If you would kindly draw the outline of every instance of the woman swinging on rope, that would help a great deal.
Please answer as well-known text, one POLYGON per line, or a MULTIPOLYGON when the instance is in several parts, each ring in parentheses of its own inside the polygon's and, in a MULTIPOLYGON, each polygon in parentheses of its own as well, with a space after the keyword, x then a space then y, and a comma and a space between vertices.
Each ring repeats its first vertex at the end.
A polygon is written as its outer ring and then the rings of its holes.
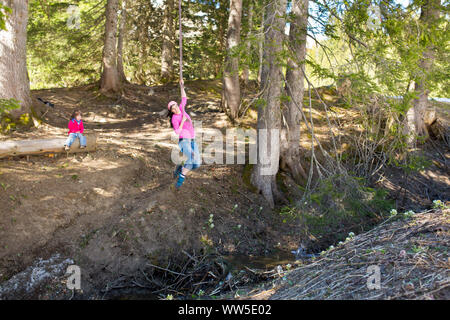
POLYGON ((187 98, 184 87, 184 82, 181 78, 180 83, 181 97, 181 102, 179 105, 174 101, 170 101, 168 104, 168 108, 169 112, 168 115, 171 126, 179 137, 178 145, 182 153, 187 157, 187 161, 182 165, 177 166, 173 174, 174 178, 177 178, 175 186, 177 190, 182 186, 186 175, 189 171, 197 169, 200 165, 200 159, 199 150, 195 140, 195 133, 191 118, 185 111, 185 109, 187 98))
POLYGON ((200 157, 198 147, 195 141, 195 133, 191 118, 185 111, 185 109, 187 98, 184 87, 183 75, 182 44, 182 15, 181 0, 179 0, 179 30, 180 70, 180 84, 181 96, 182 98, 179 106, 175 101, 169 101, 168 106, 169 111, 168 115, 171 126, 179 137, 179 147, 182 153, 187 157, 187 161, 182 165, 177 166, 173 174, 174 178, 177 178, 175 186, 177 190, 182 186, 186 175, 189 171, 197 169, 200 165, 201 160, 200 157))

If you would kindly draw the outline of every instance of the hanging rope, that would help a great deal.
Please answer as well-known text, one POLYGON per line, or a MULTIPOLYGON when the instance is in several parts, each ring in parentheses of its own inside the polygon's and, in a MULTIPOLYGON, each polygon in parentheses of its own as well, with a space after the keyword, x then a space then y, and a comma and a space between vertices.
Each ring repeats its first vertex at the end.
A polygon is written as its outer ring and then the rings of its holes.
POLYGON ((180 61, 179 64, 180 76, 180 80, 183 79, 183 61, 182 57, 183 53, 182 44, 182 20, 181 22, 182 14, 182 8, 181 3, 182 5, 182 0, 179 0, 179 52, 179 57, 180 61))

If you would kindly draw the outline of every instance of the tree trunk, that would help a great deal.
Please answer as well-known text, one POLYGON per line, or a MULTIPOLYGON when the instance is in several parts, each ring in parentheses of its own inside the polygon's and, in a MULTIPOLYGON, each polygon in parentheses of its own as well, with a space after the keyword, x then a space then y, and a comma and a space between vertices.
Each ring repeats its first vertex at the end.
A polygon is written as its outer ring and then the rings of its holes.
POLYGON ((263 33, 265 26, 265 1, 263 0, 262 6, 263 10, 262 8, 261 28, 260 28, 262 35, 261 33, 259 44, 259 62, 258 79, 258 84, 261 84, 261 77, 263 65, 264 42, 264 31, 263 33))
MULTIPOLYGON (((0 142, 0 158, 11 156, 51 153, 57 153, 66 152, 64 149, 64 144, 67 138, 65 136, 60 138, 29 140, 7 141, 0 142)), ((68 152, 70 153, 87 152, 96 151, 96 140, 97 138, 95 134, 86 134, 86 148, 80 149, 79 139, 76 139, 68 152)))
POLYGON ((251 178, 252 183, 263 195, 273 209, 276 200, 282 199, 282 197, 276 186, 276 176, 279 166, 280 148, 279 137, 281 122, 280 97, 282 93, 282 66, 279 61, 283 43, 285 24, 284 16, 286 12, 286 0, 273 0, 266 6, 266 15, 271 24, 265 24, 265 31, 264 65, 261 76, 261 86, 264 90, 262 97, 265 103, 259 105, 258 110, 257 134, 258 138, 258 163, 254 166, 251 178))
MULTIPOLYGON (((221 5, 220 6, 219 16, 217 18, 217 27, 219 51, 221 53, 225 52, 226 44, 227 41, 226 36, 226 27, 227 17, 226 17, 228 10, 221 10, 226 7, 229 0, 220 0, 216 2, 221 5)), ((217 61, 216 68, 215 77, 218 78, 219 76, 223 78, 224 63, 224 58, 223 56, 217 61)), ((222 102, 223 100, 223 92, 222 94, 222 102)), ((220 53, 218 56, 221 57, 220 53)), ((229 19, 229 14, 228 17, 229 19)))
POLYGON ((116 38, 117 30, 118 4, 118 0, 108 0, 106 7, 106 16, 105 39, 103 51, 103 72, 100 81, 100 87, 101 91, 106 92, 110 91, 115 92, 120 91, 121 87, 116 63, 117 59, 116 49, 117 37, 116 38))
POLYGON ((247 88, 248 84, 249 78, 249 63, 251 56, 251 44, 250 37, 252 32, 253 24, 253 2, 251 2, 249 6, 248 17, 248 28, 249 28, 247 33, 246 46, 247 49, 245 54, 247 55, 247 61, 244 66, 242 77, 244 84, 247 88))
POLYGON ((170 82, 173 78, 173 65, 174 43, 175 31, 173 18, 174 6, 174 0, 166 0, 165 11, 164 15, 163 38, 162 48, 161 69, 161 82, 170 82))
POLYGON ((122 8, 120 17, 119 32, 118 36, 117 53, 117 67, 119 79, 122 82, 120 83, 124 83, 128 82, 124 72, 123 59, 123 44, 126 31, 126 25, 127 13, 126 8, 127 4, 127 0, 122 0, 122 8))
POLYGON ((17 119, 21 114, 30 112, 32 103, 26 60, 27 25, 28 19, 28 0, 8 0, 3 3, 12 9, 12 14, 6 18, 6 30, 0 31, 0 98, 8 99, 13 98, 20 101, 21 109, 11 111, 11 115, 17 119))
MULTIPOLYGON (((428 97, 429 91, 427 83, 429 79, 429 75, 434 61, 434 51, 435 49, 433 44, 428 44, 425 48, 422 54, 422 58, 419 62, 420 74, 416 75, 414 88, 417 98, 413 102, 413 107, 409 109, 405 116, 403 133, 408 136, 407 143, 410 147, 415 143, 415 139, 417 136, 428 137, 428 131, 424 119, 428 104, 428 97)), ((433 29, 436 22, 440 15, 440 0, 425 0, 421 8, 421 14, 419 20, 423 33, 429 33, 433 29)))
POLYGON ((300 139, 300 133, 301 113, 298 107, 303 108, 304 84, 304 62, 306 54, 306 37, 308 17, 308 0, 294 0, 292 3, 292 9, 293 19, 290 24, 289 39, 289 48, 292 58, 288 58, 288 67, 286 73, 286 88, 290 99, 283 111, 284 120, 281 135, 281 168, 291 173, 296 182, 300 182, 301 178, 307 179, 306 174, 301 164, 300 139))
POLYGON ((141 44, 137 49, 138 51, 138 55, 139 67, 136 68, 135 74, 135 78, 138 84, 142 85, 146 85, 147 81, 145 72, 144 67, 146 63, 146 57, 148 56, 147 51, 146 45, 147 37, 146 32, 146 28, 140 28, 138 32, 138 43, 141 44))
MULTIPOLYGON (((428 137, 428 132, 425 124, 424 119, 428 104, 428 98, 429 90, 427 84, 428 75, 432 67, 434 59, 434 45, 428 45, 423 54, 423 58, 420 60, 419 65, 422 72, 416 80, 415 83, 415 90, 418 97, 414 102, 414 127, 416 135, 428 137)), ((419 19, 424 27, 424 32, 429 32, 436 23, 440 15, 440 0, 425 0, 421 8, 421 14, 419 19)))
POLYGON ((230 10, 228 22, 227 43, 227 51, 225 59, 225 63, 223 83, 223 97, 224 95, 223 104, 224 102, 223 108, 228 114, 231 120, 235 120, 238 116, 240 101, 239 70, 239 57, 234 55, 233 50, 239 45, 240 39, 240 32, 242 9, 242 0, 230 0, 230 10))

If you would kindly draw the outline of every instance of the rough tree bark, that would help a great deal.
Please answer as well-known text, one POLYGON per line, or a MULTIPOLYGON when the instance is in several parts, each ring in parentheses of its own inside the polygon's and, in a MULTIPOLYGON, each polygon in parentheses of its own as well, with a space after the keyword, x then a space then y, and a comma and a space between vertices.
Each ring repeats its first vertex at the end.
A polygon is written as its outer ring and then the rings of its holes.
POLYGON ((280 97, 282 93, 282 66, 279 62, 283 43, 285 24, 286 0, 273 0, 266 6, 266 19, 272 23, 265 23, 265 35, 264 62, 261 77, 261 86, 264 90, 262 96, 265 103, 259 105, 258 110, 257 132, 258 142, 258 163, 254 166, 251 178, 252 183, 263 195, 272 209, 276 201, 283 198, 276 185, 276 176, 279 166, 280 148, 279 137, 281 122, 280 97), (264 139, 265 134, 268 139, 264 139))
MULTIPOLYGON (((423 54, 421 61, 420 59, 419 65, 421 72, 415 82, 415 90, 418 97, 414 102, 414 129, 416 135, 427 137, 428 135, 428 131, 424 119, 428 104, 428 98, 429 90, 427 84, 428 75, 431 70, 434 60, 434 45, 428 45, 423 54)), ((424 32, 426 32, 433 28, 440 15, 440 0, 425 0, 421 8, 421 14, 419 20, 424 27, 424 32)))
POLYGON ((231 120, 235 120, 238 116, 240 101, 239 69, 239 56, 233 56, 233 50, 239 45, 240 39, 240 32, 242 9, 242 0, 230 0, 230 10, 228 22, 227 43, 227 47, 225 61, 223 83, 223 92, 222 107, 227 113, 231 120))
POLYGON ((103 53, 103 60, 102 62, 103 70, 100 81, 100 89, 104 92, 116 92, 120 91, 121 87, 118 70, 117 69, 117 54, 116 50, 117 40, 117 29, 118 7, 118 0, 108 0, 106 7, 106 15, 105 38, 103 53))
MULTIPOLYGON (((227 21, 230 15, 227 15, 228 10, 221 9, 227 7, 227 3, 231 0, 218 0, 217 2, 220 6, 219 13, 217 17, 217 22, 216 27, 217 25, 218 42, 219 48, 218 53, 224 53, 226 46, 226 41, 227 21)), ((223 63, 225 54, 221 58, 217 59, 215 70, 215 78, 219 78, 219 76, 223 79, 223 71, 224 67, 223 63)), ((219 54, 217 55, 220 57, 222 56, 219 54)))
POLYGON ((163 32, 162 54, 161 61, 161 82, 170 82, 173 78, 173 66, 174 44, 175 31, 174 24, 173 16, 174 8, 174 0, 166 0, 165 7, 164 19, 163 32))
POLYGON ((124 73, 123 58, 123 48, 124 38, 126 33, 126 29, 127 9, 126 11, 127 4, 127 0, 122 0, 122 6, 120 18, 118 38, 117 49, 117 67, 119 78, 119 80, 123 83, 129 82, 128 81, 124 73))
MULTIPOLYGON (((248 28, 246 43, 246 49, 247 47, 246 53, 247 55, 251 55, 251 44, 250 37, 252 32, 253 24, 253 3, 252 1, 249 5, 248 14, 248 28)), ((243 81, 245 86, 248 86, 249 76, 249 66, 247 62, 244 66, 242 76, 243 81)))
POLYGON ((265 1, 263 0, 262 7, 261 27, 260 29, 262 33, 261 37, 260 35, 259 48, 259 62, 258 79, 257 77, 258 84, 261 84, 261 77, 263 65, 264 42, 264 35, 263 33, 265 25, 265 1))
POLYGON ((20 101, 21 109, 11 111, 11 115, 16 118, 22 114, 30 112, 32 105, 32 101, 30 93, 30 87, 26 63, 26 49, 27 33, 28 11, 28 0, 9 0, 2 2, 7 6, 12 9, 12 14, 6 20, 6 30, 0 31, 0 98, 8 99, 13 98, 20 101))
POLYGON ((300 139, 300 133, 301 113, 297 106, 302 107, 303 103, 304 89, 304 62, 306 54, 306 37, 308 18, 308 0, 294 0, 292 3, 292 12, 293 18, 290 24, 289 39, 289 48, 291 57, 288 60, 288 65, 286 73, 286 90, 290 98, 282 112, 284 121, 283 122, 281 134, 281 154, 280 165, 282 169, 291 173, 295 181, 299 182, 302 178, 307 179, 306 174, 301 164, 300 139))

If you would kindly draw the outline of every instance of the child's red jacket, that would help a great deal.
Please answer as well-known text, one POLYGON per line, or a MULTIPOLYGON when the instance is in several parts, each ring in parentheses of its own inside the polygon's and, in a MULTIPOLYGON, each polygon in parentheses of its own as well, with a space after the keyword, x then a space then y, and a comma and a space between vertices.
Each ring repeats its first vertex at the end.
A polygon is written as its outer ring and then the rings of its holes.
POLYGON ((83 123, 81 119, 79 124, 76 119, 71 119, 69 122, 68 126, 69 130, 68 134, 72 133, 76 133, 78 132, 83 133, 84 129, 83 123))

